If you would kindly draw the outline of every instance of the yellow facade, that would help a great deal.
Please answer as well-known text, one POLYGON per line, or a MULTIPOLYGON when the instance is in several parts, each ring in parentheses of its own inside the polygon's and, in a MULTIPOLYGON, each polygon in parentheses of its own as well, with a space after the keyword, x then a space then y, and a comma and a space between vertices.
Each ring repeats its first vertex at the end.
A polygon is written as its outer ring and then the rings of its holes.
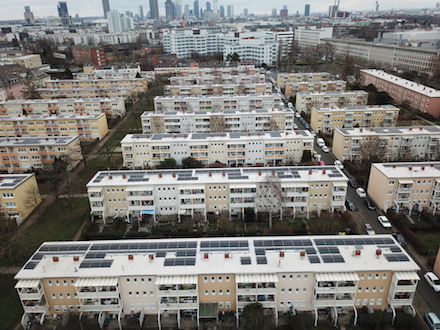
POLYGON ((318 81, 329 80, 330 78, 330 73, 322 72, 317 72, 313 73, 299 73, 279 74, 277 75, 277 79, 276 84, 278 88, 284 88, 287 81, 288 82, 313 81, 318 81))
MULTIPOLYGON (((199 302, 200 304, 217 303, 219 311, 236 311, 236 283, 234 274, 205 274, 203 275, 198 275, 198 290, 199 302)), ((228 258, 233 256, 226 253, 224 264, 227 264, 228 258)))

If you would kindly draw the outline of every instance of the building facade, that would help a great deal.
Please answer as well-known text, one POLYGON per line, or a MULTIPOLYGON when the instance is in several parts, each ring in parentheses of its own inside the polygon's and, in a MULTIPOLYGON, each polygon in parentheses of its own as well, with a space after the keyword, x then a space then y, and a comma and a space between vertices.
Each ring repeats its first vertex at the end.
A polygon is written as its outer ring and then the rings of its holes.
POLYGON ((313 155, 313 137, 310 132, 305 130, 292 132, 286 131, 281 132, 225 133, 207 134, 209 133, 183 134, 174 135, 170 134, 136 135, 130 134, 121 139, 124 166, 133 169, 159 166, 160 162, 168 158, 173 158, 180 164, 186 157, 191 157, 206 165, 217 162, 233 167, 244 166, 277 166, 296 163, 300 162, 306 149, 313 155))
POLYGON ((342 80, 333 80, 331 81, 313 81, 291 82, 286 82, 285 85, 284 94, 286 98, 295 97, 298 92, 320 92, 337 91, 342 92, 346 90, 346 82, 342 80))
POLYGON ((367 191, 372 200, 384 211, 393 207, 398 211, 404 210, 408 210, 409 214, 413 211, 418 212, 424 209, 430 209, 434 215, 437 213, 440 207, 440 162, 408 162, 406 163, 386 163, 380 164, 376 163, 372 164, 367 191))
POLYGON ((191 76, 189 75, 198 76, 211 75, 215 76, 230 75, 249 75, 264 74, 263 70, 254 66, 256 65, 236 65, 238 66, 220 67, 216 67, 202 68, 198 66, 184 67, 154 67, 154 73, 158 75, 166 75, 171 74, 181 76, 191 76))
POLYGON ((321 43, 323 43, 322 39, 328 38, 332 38, 333 34, 333 27, 325 27, 321 28, 313 27, 308 27, 306 28, 301 28, 295 29, 295 41, 298 43, 298 47, 304 49, 308 47, 315 47, 321 43))
POLYGON ((200 133, 223 132, 242 132, 265 131, 293 130, 294 118, 294 114, 292 110, 288 109, 274 109, 270 110, 266 109, 256 109, 254 110, 248 110, 208 111, 180 112, 168 112, 160 113, 144 112, 141 116, 142 128, 143 134, 160 133, 200 133))
MULTIPOLYGON (((419 279, 417 272, 420 268, 410 256, 391 235, 358 236, 354 239, 342 236, 330 235, 326 236, 307 236, 222 238, 126 240, 122 241, 52 242, 43 243, 15 277, 18 281, 15 287, 24 309, 23 326, 29 321, 39 320, 42 324, 46 318, 70 313, 72 317, 86 318, 105 314, 123 327, 124 315, 136 314, 141 326, 149 315, 157 321, 159 329, 162 317, 172 318, 180 328, 182 319, 190 321, 197 327, 203 317, 216 318, 220 312, 234 312, 239 325, 241 312, 247 304, 258 302, 277 319, 283 312, 311 312, 317 326, 319 315, 329 309, 333 309, 332 322, 337 326, 339 314, 352 314, 356 325, 358 317, 358 309, 389 310, 395 315, 396 310, 409 309, 415 315, 413 300, 419 279)), ((102 327, 106 317, 97 318, 102 327)))
POLYGON ((324 108, 316 107, 312 107, 310 124, 313 130, 327 133, 331 133, 335 128, 347 128, 360 127, 367 128, 380 126, 387 127, 392 127, 396 125, 400 109, 392 105, 368 105, 364 106, 337 107, 328 107, 324 108))
POLYGON ((406 102, 413 108, 436 117, 440 116, 440 91, 399 77, 387 73, 381 70, 361 70, 360 79, 361 84, 365 86, 372 84, 380 91, 385 91, 392 97, 395 102, 401 103, 406 102))
POLYGON ((72 47, 72 53, 73 59, 75 64, 81 65, 86 64, 92 64, 95 68, 99 68, 107 65, 106 55, 104 48, 84 45, 76 45, 72 47))
POLYGON ((236 84, 215 84, 193 85, 166 85, 164 88, 164 94, 167 96, 171 96, 180 95, 185 96, 208 95, 231 95, 258 94, 272 94, 272 85, 269 83, 256 83, 240 84, 234 83, 236 84))
POLYGON ((398 158, 403 158, 407 155, 412 156, 417 159, 434 160, 440 160, 440 126, 425 126, 423 127, 394 127, 390 128, 374 127, 366 129, 362 128, 348 128, 334 129, 332 153, 340 160, 353 159, 361 157, 360 149, 363 143, 372 143, 377 142, 382 150, 385 154, 385 158, 389 160, 394 160, 398 158))
POLYGON ((330 73, 324 72, 315 72, 311 73, 279 73, 277 76, 276 84, 278 88, 285 88, 285 83, 290 82, 294 82, 317 81, 328 81, 332 78, 331 77, 330 73))
POLYGON ((193 84, 195 85, 218 84, 240 84, 261 83, 265 83, 265 75, 261 74, 249 75, 226 75, 224 74, 220 76, 209 75, 197 76, 192 75, 190 76, 176 76, 170 78, 170 85, 189 85, 193 84))
POLYGON ((145 92, 148 88, 148 83, 145 79, 140 78, 136 79, 106 79, 84 80, 75 80, 71 79, 65 80, 51 80, 44 83, 44 87, 50 89, 65 89, 88 88, 92 88, 96 90, 99 90, 107 88, 128 88, 132 90, 132 93, 141 92, 145 92))
POLYGON ((301 92, 297 93, 296 98, 296 102, 295 106, 296 110, 302 112, 310 113, 313 107, 347 107, 362 106, 367 104, 368 98, 368 93, 362 90, 353 90, 355 91, 315 92, 301 92))

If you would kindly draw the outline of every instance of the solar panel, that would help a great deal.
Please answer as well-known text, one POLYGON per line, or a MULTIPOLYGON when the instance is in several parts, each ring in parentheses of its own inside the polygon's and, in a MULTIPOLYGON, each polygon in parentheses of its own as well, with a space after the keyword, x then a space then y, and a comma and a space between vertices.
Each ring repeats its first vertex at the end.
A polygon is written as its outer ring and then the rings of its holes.
POLYGON ((164 260, 164 266, 194 266, 196 262, 196 259, 194 258, 168 258, 164 260))
POLYGON ((345 262, 342 256, 340 255, 328 255, 330 254, 321 256, 322 259, 324 263, 341 263, 345 262))
POLYGON ((325 246, 323 247, 318 247, 318 249, 319 253, 323 254, 327 254, 340 253, 338 247, 334 246, 325 246))
POLYGON ((244 265, 251 265, 251 258, 249 257, 241 257, 241 264, 244 265))
POLYGON ((196 256, 196 250, 184 250, 180 251, 177 251, 176 256, 179 257, 196 256))
POLYGON ((382 246, 383 245, 379 246, 381 250, 382 249, 388 249, 392 252, 402 252, 401 248, 396 245, 384 245, 382 246))
POLYGON ((80 264, 79 268, 107 268, 111 267, 113 260, 98 260, 100 261, 94 260, 85 260, 80 264))
POLYGON ((166 255, 166 251, 157 251, 156 253, 156 257, 165 257, 166 255))
POLYGON ((320 263, 320 260, 318 256, 314 255, 307 255, 308 258, 310 263, 320 263))
POLYGON ((409 261, 409 259, 406 255, 397 253, 393 254, 384 254, 385 258, 390 262, 394 262, 409 261))
POLYGON ((38 262, 31 262, 33 261, 29 262, 24 266, 24 269, 29 269, 27 270, 34 269, 38 264, 38 262))
POLYGON ((265 257, 257 257, 256 260, 257 260, 257 264, 267 264, 267 258, 265 257))
POLYGON ((101 259, 105 258, 106 254, 107 253, 99 252, 90 252, 86 254, 85 259, 98 259, 103 258, 101 259))

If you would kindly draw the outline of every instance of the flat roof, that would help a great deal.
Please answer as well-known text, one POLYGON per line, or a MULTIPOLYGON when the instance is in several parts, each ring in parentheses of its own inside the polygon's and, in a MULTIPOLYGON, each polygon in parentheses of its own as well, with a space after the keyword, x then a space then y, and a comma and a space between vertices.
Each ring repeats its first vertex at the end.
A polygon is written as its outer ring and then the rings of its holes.
POLYGON ((285 76, 294 76, 317 75, 330 75, 330 73, 326 72, 300 72, 298 73, 278 73, 277 77, 280 76, 284 77, 285 76))
POLYGON ((60 242, 46 242, 41 245, 15 277, 20 280, 65 277, 90 278, 149 275, 154 276, 168 276, 172 274, 183 276, 210 274, 263 275, 270 278, 271 274, 292 273, 321 273, 326 272, 335 273, 373 271, 416 271, 421 269, 391 235, 357 235, 349 236, 327 235, 325 236, 291 236, 198 238, 180 239, 117 240, 60 242), (355 250, 361 251, 360 255, 353 255, 355 250), (383 252, 379 256, 375 253, 379 249, 383 252), (74 256, 80 257, 78 261, 73 261, 74 256), (53 261, 54 256, 58 257, 58 262, 53 261), (284 257, 280 256, 280 251, 284 251, 284 257), (300 255, 301 250, 305 252, 305 256, 300 255), (225 258, 225 253, 229 254, 230 258, 225 258), (133 256, 131 261, 127 255, 133 256))
POLYGON ((286 85, 301 84, 319 84, 336 83, 346 83, 346 81, 342 80, 328 80, 314 81, 307 80, 309 81, 286 81, 285 83, 286 85))
POLYGON ((399 108, 389 104, 390 105, 366 105, 356 106, 336 107, 338 106, 330 107, 313 107, 316 111, 321 112, 339 112, 343 111, 347 112, 366 111, 378 111, 376 110, 391 111, 400 110, 399 108))
POLYGON ((101 113, 97 114, 93 114, 81 115, 77 114, 47 115, 26 115, 20 116, 22 115, 14 116, 0 116, 0 121, 9 121, 32 120, 57 120, 80 119, 96 119, 102 116, 105 116, 105 114, 101 113))
POLYGON ((440 90, 435 89, 403 78, 387 73, 382 70, 370 69, 368 70, 361 70, 361 74, 363 72, 365 73, 381 79, 390 83, 392 83, 407 89, 426 96, 431 97, 440 97, 440 90))
POLYGON ((424 126, 406 127, 402 127, 399 126, 395 127, 382 127, 360 128, 336 128, 335 131, 337 131, 341 134, 345 136, 369 136, 373 135, 377 136, 386 135, 384 136, 395 135, 426 135, 430 136, 433 134, 440 134, 440 126, 424 126))
POLYGON ((7 104, 5 105, 14 104, 35 104, 42 103, 40 104, 51 103, 69 103, 73 102, 77 103, 78 102, 82 103, 89 102, 110 102, 123 100, 123 98, 121 97, 108 97, 106 98, 72 98, 50 99, 16 99, 0 102, 0 104, 7 104))
POLYGON ((412 179, 423 178, 436 178, 440 179, 440 162, 406 162, 402 163, 377 163, 371 164, 386 176, 389 178, 393 178, 397 179, 402 178, 412 179))
POLYGON ((36 174, 33 173, 29 174, 1 174, 0 177, 0 189, 8 190, 17 188, 20 185, 31 177, 35 175, 36 174))
POLYGON ((26 137, 4 138, 0 138, 0 147, 15 146, 44 146, 63 145, 67 145, 80 137, 77 135, 70 136, 56 136, 58 137, 50 136, 26 137))
POLYGON ((115 79, 107 78, 101 78, 97 79, 80 80, 68 79, 58 79, 46 81, 45 83, 59 83, 63 82, 76 83, 95 82, 115 81, 119 82, 124 81, 134 81, 136 82, 141 81, 145 81, 145 79, 143 78, 113 78, 115 79))
POLYGON ((295 112, 290 109, 284 108, 282 109, 257 109, 235 110, 223 110, 218 111, 212 110, 204 110, 187 112, 179 111, 166 111, 162 113, 158 113, 146 111, 142 113, 141 117, 161 116, 165 117, 166 116, 180 117, 185 116, 196 116, 227 115, 251 115, 249 114, 258 115, 265 115, 285 113, 286 114, 292 114, 295 112))
POLYGON ((192 95, 188 96, 184 95, 162 96, 156 96, 155 95, 154 100, 171 100, 175 99, 194 100, 201 99, 205 100, 216 99, 228 99, 235 98, 240 99, 263 98, 281 98, 281 96, 277 93, 267 94, 263 94, 259 93, 257 94, 245 94, 239 95, 235 94, 231 95, 192 95))
MULTIPOLYGON (((236 86, 240 86, 243 84, 241 83, 227 83, 223 84, 187 84, 171 85, 167 85, 163 88, 179 88, 198 87, 202 88, 207 87, 211 87, 236 86)), ((253 82, 249 83, 246 83, 245 87, 250 86, 264 85, 264 86, 268 87, 268 86, 272 87, 271 83, 263 82, 259 82, 251 83, 253 82)))
POLYGON ((296 94, 299 95, 348 95, 352 94, 359 95, 367 95, 369 94, 365 91, 361 90, 353 90, 351 91, 335 91, 317 92, 300 92, 296 94))

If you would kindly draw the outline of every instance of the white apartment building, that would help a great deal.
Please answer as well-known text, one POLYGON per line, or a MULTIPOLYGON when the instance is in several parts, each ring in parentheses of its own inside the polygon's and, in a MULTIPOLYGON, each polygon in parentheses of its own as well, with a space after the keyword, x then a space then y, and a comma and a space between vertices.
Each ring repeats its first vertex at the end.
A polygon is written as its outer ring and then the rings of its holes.
POLYGON ((159 166, 160 162, 168 158, 173 158, 180 164, 184 158, 191 157, 199 161, 204 165, 219 162, 231 167, 246 166, 277 166, 296 163, 300 162, 306 149, 313 155, 313 144, 314 138, 308 130, 302 131, 282 131, 238 133, 203 133, 181 134, 126 135, 121 141, 124 166, 133 169, 159 166))
POLYGON ((331 77, 330 73, 324 72, 315 72, 311 73, 279 73, 277 76, 276 84, 278 88, 283 88, 285 87, 285 83, 290 82, 294 82, 317 81, 328 81, 332 78, 331 77))
POLYGON ((346 82, 342 80, 334 80, 330 81, 311 81, 289 82, 285 82, 284 94, 286 98, 295 97, 298 92, 318 92, 337 91, 341 92, 346 90, 346 82))
POLYGON ((208 212, 220 213, 225 212, 231 216, 239 214, 243 216, 245 208, 252 208, 257 212, 265 211, 285 215, 300 215, 309 217, 311 211, 319 214, 324 210, 344 210, 348 179, 337 166, 309 167, 308 166, 294 167, 199 169, 171 170, 106 171, 97 173, 87 185, 92 218, 104 219, 117 216, 128 218, 128 220, 137 219, 147 216, 156 222, 158 217, 166 215, 176 215, 180 220, 182 216, 198 216, 206 218, 208 212))
POLYGON ((430 209, 434 215, 437 213, 440 207, 440 162, 400 162, 398 163, 376 163, 372 164, 367 191, 372 200, 384 211, 391 207, 395 207, 397 211, 408 210, 409 214, 413 211, 418 212, 424 209, 430 209))
POLYGON ((359 106, 366 105, 368 100, 368 92, 361 90, 356 90, 352 91, 340 91, 318 92, 301 92, 297 93, 296 98, 296 102, 295 107, 297 111, 309 113, 313 107, 321 107, 325 108, 330 107, 338 107, 359 106))
POLYGON ((328 38, 332 38, 333 34, 333 27, 328 27, 318 28, 315 26, 310 27, 306 27, 300 28, 295 29, 295 40, 298 44, 298 47, 303 49, 309 47, 315 47, 324 41, 321 39, 328 38))
POLYGON ((87 72, 72 73, 75 80, 85 80, 108 79, 114 80, 121 79, 135 79, 138 75, 142 78, 150 82, 154 81, 155 77, 154 71, 141 71, 140 66, 133 68, 118 68, 112 67, 108 68, 94 69, 92 65, 90 72, 88 67, 86 65, 85 69, 87 72))
POLYGON ((192 75, 197 76, 212 75, 216 76, 227 75, 247 75, 264 74, 265 70, 260 68, 257 68, 253 65, 248 64, 244 65, 240 64, 236 66, 220 67, 216 67, 202 68, 197 66, 191 67, 155 67, 153 72, 157 75, 163 75, 174 74, 182 76, 187 76, 192 75))
POLYGON ((199 85, 214 84, 238 84, 261 83, 265 82, 265 74, 245 75, 226 75, 224 74, 220 76, 210 75, 197 76, 193 75, 187 76, 176 76, 170 78, 170 85, 186 85, 195 84, 199 85))
POLYGON ((328 133, 332 132, 335 128, 347 128, 360 127, 367 128, 380 126, 387 127, 391 127, 396 125, 400 109, 392 105, 367 105, 363 106, 341 107, 325 107, 327 108, 312 107, 310 123, 313 130, 328 133))
POLYGON ((420 279, 417 273, 419 266, 391 235, 360 235, 355 237, 334 235, 321 236, 243 237, 172 239, 127 240, 71 242, 44 242, 15 276, 17 283, 15 287, 24 310, 22 321, 24 328, 28 321, 41 321, 69 313, 70 317, 95 318, 102 327, 105 317, 96 317, 105 314, 113 318, 121 330, 124 326, 124 316, 139 313, 138 321, 141 326, 147 321, 160 328, 162 316, 173 320, 179 328, 183 319, 189 323, 193 317, 194 327, 200 326, 202 317, 216 318, 222 312, 235 312, 238 324, 244 307, 249 303, 260 302, 264 308, 273 312, 276 325, 279 315, 289 312, 311 312, 316 326, 320 315, 332 308, 332 323, 337 327, 339 314, 352 313, 356 325, 358 318, 358 309, 390 310, 394 318, 397 310, 409 310, 414 314, 413 299, 420 279))
POLYGON ((290 53, 292 44, 294 41, 294 31, 274 31, 273 33, 278 44, 278 57, 281 59, 286 59, 290 53))
POLYGON ((288 109, 257 109, 251 110, 204 111, 184 112, 168 112, 160 113, 144 112, 141 116, 142 128, 143 134, 160 133, 200 133, 223 132, 243 132, 268 131, 293 130, 294 118, 294 114, 292 110, 288 109))
POLYGON ((60 115, 69 115, 74 114, 78 115, 85 114, 97 114, 104 113, 110 117, 121 117, 125 116, 126 110, 125 103, 123 98, 91 98, 89 99, 36 99, 28 100, 22 99, 0 102, 0 115, 16 116, 23 115, 49 115, 53 114, 60 115))
POLYGON ((232 84, 215 84, 193 85, 168 85, 164 86, 164 94, 167 96, 181 95, 184 96, 207 95, 230 95, 241 94, 239 95, 248 94, 272 94, 272 85, 269 83, 250 83, 246 84, 238 83, 232 84))
POLYGON ((222 95, 200 96, 156 96, 154 99, 154 108, 156 112, 177 111, 192 111, 211 110, 216 111, 233 110, 268 109, 284 107, 279 94, 270 94, 258 95, 222 95))
POLYGON ((386 152, 386 159, 393 160, 403 155, 411 155, 419 159, 427 159, 440 160, 440 126, 424 126, 422 127, 372 127, 367 129, 361 128, 346 128, 334 129, 332 153, 340 160, 353 159, 360 157, 360 150, 363 143, 369 143, 376 140, 386 152))

